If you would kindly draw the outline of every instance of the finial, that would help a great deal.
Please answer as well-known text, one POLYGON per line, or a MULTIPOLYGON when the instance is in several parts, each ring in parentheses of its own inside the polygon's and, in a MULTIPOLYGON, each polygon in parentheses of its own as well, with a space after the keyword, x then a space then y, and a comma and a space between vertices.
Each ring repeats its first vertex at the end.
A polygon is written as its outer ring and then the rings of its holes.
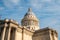
POLYGON ((33 10, 30 8, 28 8, 28 12, 31 12, 33 10))

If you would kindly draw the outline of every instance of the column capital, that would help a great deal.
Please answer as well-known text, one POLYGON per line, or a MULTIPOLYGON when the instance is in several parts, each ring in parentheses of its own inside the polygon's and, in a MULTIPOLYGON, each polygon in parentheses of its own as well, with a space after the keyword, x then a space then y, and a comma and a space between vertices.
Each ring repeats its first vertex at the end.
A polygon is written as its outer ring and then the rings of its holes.
POLYGON ((5 23, 4 26, 7 27, 8 25, 9 24, 5 23))

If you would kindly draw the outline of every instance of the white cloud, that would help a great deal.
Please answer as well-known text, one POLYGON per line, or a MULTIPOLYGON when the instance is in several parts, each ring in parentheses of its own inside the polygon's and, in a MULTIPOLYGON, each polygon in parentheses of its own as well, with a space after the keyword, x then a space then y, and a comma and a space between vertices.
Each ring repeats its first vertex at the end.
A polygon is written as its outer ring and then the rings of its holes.
POLYGON ((20 0, 3 0, 5 6, 10 9, 15 8, 15 6, 18 6, 20 2, 20 0))
POLYGON ((8 8, 13 8, 11 7, 12 5, 9 0, 5 0, 3 1, 5 6, 8 8))
POLYGON ((52 16, 52 14, 55 15, 60 15, 60 4, 59 6, 56 2, 55 4, 55 0, 31 0, 31 6, 39 11, 44 12, 45 15, 48 15, 48 14, 45 13, 49 13, 49 15, 51 14, 52 16), (45 5, 45 3, 46 3, 46 4, 45 5), (50 13, 50 12, 51 12, 52 13, 50 13))
POLYGON ((37 8, 35 9, 39 9, 42 8, 43 4, 41 4, 39 0, 31 0, 31 2, 30 2, 32 7, 37 8))
POLYGON ((55 0, 31 0, 31 2, 30 2, 32 7, 40 10, 41 9, 45 6, 43 5, 47 5, 45 3, 49 4, 53 2, 55 0))
POLYGON ((49 6, 43 10, 54 12, 58 11, 56 12, 60 12, 60 6, 58 5, 52 5, 54 6, 49 6))
POLYGON ((11 2, 15 4, 19 4, 20 0, 10 0, 11 2))

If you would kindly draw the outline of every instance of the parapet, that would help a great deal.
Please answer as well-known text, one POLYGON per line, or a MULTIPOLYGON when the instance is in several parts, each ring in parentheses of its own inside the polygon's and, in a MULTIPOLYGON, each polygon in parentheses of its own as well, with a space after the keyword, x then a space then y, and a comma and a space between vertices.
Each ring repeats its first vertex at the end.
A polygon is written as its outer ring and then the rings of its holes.
POLYGON ((51 31, 57 34, 58 34, 56 30, 52 29, 53 28, 45 27, 47 28, 40 29, 35 31, 35 33, 37 33, 47 31, 51 31))

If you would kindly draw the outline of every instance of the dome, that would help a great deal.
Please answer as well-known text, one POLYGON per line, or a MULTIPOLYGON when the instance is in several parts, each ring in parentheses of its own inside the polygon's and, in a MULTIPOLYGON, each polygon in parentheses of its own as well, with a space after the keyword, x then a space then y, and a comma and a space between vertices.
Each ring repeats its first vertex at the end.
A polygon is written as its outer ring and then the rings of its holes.
POLYGON ((21 20, 31 20, 38 21, 38 20, 34 13, 33 13, 31 8, 29 8, 27 13, 25 15, 23 19, 21 20))
POLYGON ((21 25, 23 26, 27 26, 25 27, 31 30, 38 30, 39 28, 39 22, 37 18, 34 13, 33 13, 31 8, 29 8, 27 13, 26 13, 24 17, 21 21, 21 25))

